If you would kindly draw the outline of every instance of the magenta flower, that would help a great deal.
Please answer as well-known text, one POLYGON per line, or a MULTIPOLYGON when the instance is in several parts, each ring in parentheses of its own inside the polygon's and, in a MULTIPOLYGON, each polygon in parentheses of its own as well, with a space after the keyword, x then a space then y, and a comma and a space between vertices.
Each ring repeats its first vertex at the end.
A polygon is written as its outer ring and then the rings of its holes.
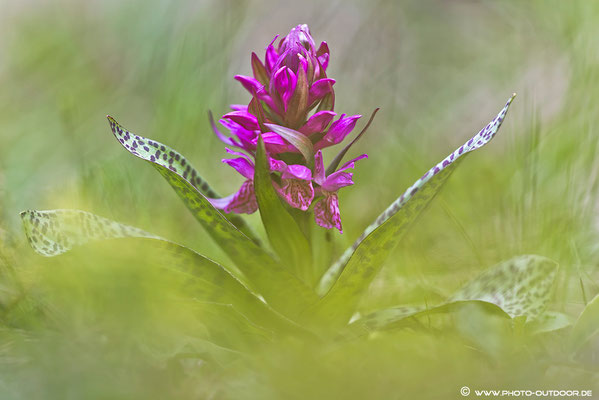
MULTIPOLYGON (((281 181, 280 185, 274 182, 278 192, 291 206, 306 211, 309 207, 314 197, 314 189, 312 185, 312 171, 304 165, 288 165, 283 161, 270 158, 269 160, 271 172, 280 174, 281 181)), ((241 157, 230 159, 223 159, 222 161, 232 167, 246 179, 238 191, 224 198, 214 199, 209 199, 214 207, 221 209, 227 213, 246 213, 251 214, 257 210, 258 206, 255 194, 253 181, 254 177, 255 165, 253 161, 245 154, 226 149, 230 153, 241 157)))
POLYGON ((249 91, 258 107, 262 108, 265 117, 278 124, 295 129, 299 129, 307 119, 307 113, 326 98, 322 105, 322 109, 332 110, 334 105, 333 79, 328 78, 326 74, 329 58, 329 50, 326 42, 322 42, 317 50, 307 25, 297 25, 287 36, 280 40, 278 47, 274 47, 275 38, 268 46, 266 50, 264 64, 254 52, 251 58, 253 77, 238 75, 234 77, 249 91))
POLYGON ((324 197, 315 203, 314 209, 315 219, 318 225, 329 229, 335 227, 342 233, 342 228, 339 209, 337 192, 340 188, 353 185, 353 174, 345 171, 354 168, 356 161, 367 157, 366 153, 355 158, 345 164, 335 172, 325 177, 325 169, 321 150, 316 153, 315 160, 315 171, 314 182, 320 186, 317 189, 317 194, 324 197))
POLYGON ((326 177, 321 149, 341 143, 354 129, 360 115, 339 115, 334 112, 334 80, 326 76, 330 54, 326 42, 322 42, 317 49, 306 25, 298 25, 275 46, 276 37, 266 48, 264 64, 254 52, 251 57, 253 76, 234 76, 252 96, 248 105, 234 105, 231 112, 224 115, 219 122, 229 131, 229 135, 222 134, 213 122, 212 127, 218 138, 228 146, 227 151, 240 157, 222 160, 235 169, 246 179, 239 190, 226 198, 210 200, 214 206, 228 213, 254 213, 258 208, 253 182, 255 154, 259 138, 263 140, 268 154, 273 185, 278 193, 290 207, 309 212, 312 205, 317 224, 323 227, 342 229, 339 210, 337 192, 340 188, 353 184, 352 174, 345 171, 354 167, 354 162, 367 156, 363 155, 347 163, 337 171, 326 177), (300 137, 308 138, 312 145, 308 155, 289 141, 281 129, 300 137), (236 147, 239 151, 230 150, 236 147))

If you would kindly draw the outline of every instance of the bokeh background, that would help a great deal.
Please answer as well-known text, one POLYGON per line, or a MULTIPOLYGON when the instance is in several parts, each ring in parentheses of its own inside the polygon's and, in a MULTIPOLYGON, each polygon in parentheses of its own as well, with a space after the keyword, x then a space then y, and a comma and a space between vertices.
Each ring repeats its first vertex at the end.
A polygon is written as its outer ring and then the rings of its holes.
MULTIPOLYGON (((340 193, 344 235, 334 235, 339 252, 351 243, 382 210, 428 169, 489 122, 513 92, 519 93, 495 142, 466 160, 439 196, 398 247, 360 305, 363 312, 387 306, 438 302, 480 271, 517 254, 539 254, 559 261, 560 269, 551 308, 575 318, 599 289, 597 278, 599 75, 599 3, 591 1, 431 1, 246 1, 242 0, 158 1, 0 0, 0 339, 0 395, 1 399, 168 398, 458 398, 460 386, 507 389, 593 388, 597 357, 575 362, 564 352, 559 336, 533 338, 497 332, 467 314, 453 331, 409 330, 385 334, 349 344, 317 348, 291 341, 262 347, 250 356, 224 353, 217 363, 179 356, 190 350, 209 353, 210 344, 201 340, 203 329, 191 306, 176 299, 176 284, 131 262, 124 266, 101 257, 75 263, 41 259, 27 246, 18 215, 24 209, 80 208, 180 241, 225 264, 228 259, 207 236, 156 171, 130 156, 112 137, 105 116, 109 113, 132 131, 167 144, 182 152, 222 194, 236 190, 242 178, 220 162, 225 150, 209 129, 207 110, 221 116, 231 103, 248 103, 248 95, 232 77, 236 74, 250 75, 250 52, 261 55, 274 36, 307 22, 316 41, 326 40, 332 52, 328 75, 336 79, 336 111, 368 116, 375 107, 382 108, 368 133, 353 151, 370 154, 356 169, 356 185, 340 193)), ((233 340, 244 341, 244 333, 229 333, 233 340)), ((258 228, 260 218, 254 214, 249 220, 258 228)))

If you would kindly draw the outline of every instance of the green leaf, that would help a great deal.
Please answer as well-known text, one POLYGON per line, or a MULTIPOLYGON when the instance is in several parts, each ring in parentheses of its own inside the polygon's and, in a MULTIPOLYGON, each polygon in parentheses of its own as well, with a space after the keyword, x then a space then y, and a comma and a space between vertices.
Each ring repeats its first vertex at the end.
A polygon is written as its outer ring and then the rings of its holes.
POLYGON ((534 333, 564 328, 564 318, 556 313, 543 313, 550 298, 551 290, 557 271, 557 263, 547 258, 535 255, 517 256, 501 263, 485 271, 476 278, 469 282, 443 303, 432 307, 417 306, 407 307, 394 307, 369 314, 352 324, 362 325, 370 330, 388 329, 400 326, 402 322, 408 318, 434 313, 450 311, 457 305, 469 302, 484 303, 492 306, 511 318, 526 318, 530 323, 529 328, 534 333))
POLYGON ((37 211, 30 210, 21 213, 24 228, 28 239, 35 251, 47 257, 59 255, 78 247, 89 245, 84 248, 87 252, 103 249, 103 258, 112 257, 123 260, 127 255, 131 259, 146 263, 151 262, 164 268, 183 275, 187 295, 207 301, 218 303, 232 304, 249 318, 268 327, 275 327, 279 330, 302 330, 293 323, 276 313, 232 275, 221 265, 188 248, 166 240, 137 228, 126 225, 80 210, 59 210, 37 211))
POLYGON ((220 247, 224 250, 231 259, 243 273, 254 290, 263 296, 274 307, 284 313, 293 316, 304 310, 307 304, 316 301, 317 297, 314 292, 300 281, 281 265, 276 262, 272 257, 240 231, 216 209, 212 205, 203 194, 198 191, 189 181, 193 176, 180 171, 175 167, 176 153, 167 149, 167 157, 165 161, 161 145, 151 140, 133 134, 127 131, 109 116, 109 121, 114 135, 125 148, 134 155, 152 164, 171 186, 196 218, 220 247), (156 151, 145 152, 145 148, 153 147, 156 151), (159 157, 155 154, 160 151, 159 157), (172 162, 170 156, 174 157, 172 162))
POLYGON ((43 211, 27 210, 20 213, 26 235, 30 244, 35 251, 43 256, 52 257, 66 252, 75 247, 94 241, 107 239, 131 237, 140 237, 160 239, 160 237, 131 226, 122 224, 84 211, 76 210, 47 210, 43 211))
POLYGON ((526 323, 525 326, 528 331, 533 334, 537 334, 551 332, 569 327, 572 323, 572 322, 569 316, 563 313, 552 311, 546 311, 541 315, 537 318, 533 320, 526 323))
MULTIPOLYGON (((118 141, 131 153, 136 156, 152 163, 159 171, 163 168, 167 169, 179 175, 198 191, 206 197, 211 198, 221 198, 221 196, 214 190, 185 157, 173 149, 159 142, 136 135, 127 131, 114 120, 111 116, 107 116, 109 123, 114 134, 118 141)), ((252 229, 241 216, 234 214, 227 214, 229 221, 251 239, 259 245, 259 239, 252 229)), ((210 114, 211 123, 216 131, 218 131, 214 126, 214 122, 210 114)))
POLYGON ((345 323, 353 311, 361 295, 367 288, 390 253, 416 218, 425 208, 439 191, 462 159, 469 153, 485 145, 494 137, 502 123, 514 96, 512 96, 497 116, 490 123, 471 139, 427 172, 381 214, 363 233, 358 239, 324 275, 319 283, 319 293, 326 293, 319 303, 309 311, 316 314, 320 319, 335 323, 345 323))
POLYGON ((309 138, 305 135, 295 130, 285 127, 274 124, 266 123, 265 126, 282 137, 286 140, 292 145, 298 149, 305 159, 308 164, 314 163, 314 150, 313 145, 309 138))
POLYGON ((496 315, 507 318, 510 318, 502 309, 494 304, 477 300, 464 300, 439 304, 434 306, 398 306, 373 312, 361 317, 353 319, 348 326, 348 330, 343 333, 353 336, 361 336, 376 331, 391 330, 409 326, 414 319, 420 318, 429 315, 453 313, 466 307, 474 305, 480 307, 487 312, 496 315))
POLYGON ((213 303, 198 301, 195 306, 197 312, 198 318, 204 326, 209 335, 209 341, 223 347, 240 351, 247 351, 262 345, 272 340, 275 335, 273 331, 261 325, 256 323, 238 310, 237 307, 230 304, 218 303, 213 303))
POLYGON ((386 309, 375 311, 350 322, 350 327, 355 330, 358 328, 372 331, 396 328, 402 321, 439 308, 441 306, 434 306, 430 308, 423 306, 399 306, 386 309))
POLYGON ((286 210, 272 184, 268 162, 263 141, 260 136, 257 149, 254 183, 261 218, 270 242, 284 264, 307 282, 312 282, 311 277, 306 275, 310 270, 311 252, 309 243, 294 219, 286 210))
POLYGON ((477 278, 467 284, 447 301, 476 300, 484 301, 495 304, 500 307, 512 318, 525 317, 529 320, 533 320, 541 315, 544 311, 551 294, 551 290, 557 271, 557 263, 547 258, 533 255, 515 257, 503 262, 484 272, 477 278))
POLYGON ((593 338, 599 336, 599 295, 597 295, 587 304, 575 323, 570 335, 570 347, 572 351, 577 351, 580 349, 593 338))

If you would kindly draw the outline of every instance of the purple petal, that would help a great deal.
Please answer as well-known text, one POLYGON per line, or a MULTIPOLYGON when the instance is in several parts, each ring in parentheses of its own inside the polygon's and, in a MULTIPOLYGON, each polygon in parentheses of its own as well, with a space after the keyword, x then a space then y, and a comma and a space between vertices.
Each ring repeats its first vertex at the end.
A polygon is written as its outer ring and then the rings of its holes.
POLYGON ((252 163, 248 155, 244 153, 232 150, 232 149, 226 147, 225 150, 228 153, 234 155, 240 156, 246 159, 251 163, 252 163))
POLYGON ((329 78, 324 78, 326 79, 321 79, 314 82, 310 88, 308 104, 311 104, 321 99, 332 91, 332 87, 336 80, 329 78))
POLYGON ((229 119, 238 124, 244 128, 251 131, 260 129, 257 118, 253 115, 248 112, 240 111, 234 111, 223 115, 223 119, 229 119))
POLYGON ((309 69, 309 63, 307 58, 302 55, 298 54, 298 57, 301 65, 305 73, 307 74, 309 69))
POLYGON ((322 140, 315 144, 315 149, 321 149, 333 145, 340 143, 354 128, 357 122, 361 115, 354 115, 346 118, 344 113, 340 118, 332 123, 322 140))
POLYGON ((333 193, 327 195, 315 204, 314 211, 315 220, 318 225, 327 229, 336 228, 343 234, 342 228, 337 194, 333 193))
POLYGON ((323 41, 318 49, 316 53, 319 62, 324 70, 326 70, 327 69, 330 55, 329 49, 327 43, 323 41))
POLYGON ((287 85, 285 89, 281 93, 281 97, 283 101, 285 111, 287 111, 288 106, 289 102, 295 91, 297 83, 297 76, 291 69, 287 68, 286 69, 287 81, 287 85))
POLYGON ((287 145, 288 143, 280 136, 274 132, 264 132, 266 133, 262 133, 262 137, 265 144, 280 145, 287 145))
POLYGON ((252 139, 258 135, 254 130, 248 130, 244 128, 235 122, 229 119, 222 118, 218 121, 233 134, 239 137, 246 139, 252 139))
POLYGON ((308 76, 309 81, 312 83, 320 78, 321 78, 321 72, 323 71, 318 60, 316 56, 310 53, 309 58, 309 62, 313 69, 312 72, 311 76, 308 76))
POLYGON ((300 132, 308 136, 312 134, 317 133, 324 131, 336 114, 331 111, 319 111, 309 118, 307 122, 299 129, 300 132))
POLYGON ((310 181, 312 180, 312 174, 311 170, 307 167, 303 165, 299 165, 293 164, 295 165, 288 165, 286 169, 282 174, 282 179, 296 179, 310 181))
POLYGON ((325 181, 320 184, 323 191, 337 191, 341 188, 355 184, 352 179, 353 174, 348 172, 344 172, 345 170, 350 169, 355 167, 355 162, 368 157, 365 153, 353 159, 346 163, 338 170, 327 177, 325 181))
POLYGON ((231 104, 230 107, 233 111, 242 111, 247 112, 248 108, 248 106, 247 105, 237 104, 231 104))
POLYGON ((266 49, 265 58, 265 67, 268 73, 272 74, 275 65, 279 56, 278 52, 275 49, 273 45, 274 41, 278 38, 278 34, 269 45, 266 49))
POLYGON ((271 85, 270 92, 272 96, 278 97, 281 102, 282 108, 286 113, 289 101, 295 90, 297 82, 297 78, 291 69, 283 66, 275 73, 273 78, 271 81, 271 85))
POLYGON ((285 199, 290 206, 305 211, 309 208, 314 196, 314 189, 310 180, 292 179, 283 179, 282 182, 283 186, 278 189, 279 194, 285 199))
POLYGON ((338 171, 329 176, 321 186, 322 190, 328 192, 334 192, 339 190, 340 188, 348 186, 355 184, 352 179, 353 174, 348 172, 338 171))
POLYGON ((362 159, 368 158, 368 156, 367 154, 363 154, 351 160, 346 163, 340 168, 336 171, 343 171, 350 168, 354 168, 355 166, 355 162, 356 162, 362 159))
POLYGON ((257 133, 252 130, 248 130, 244 128, 238 124, 228 119, 221 119, 219 122, 225 127, 234 135, 239 139, 239 143, 235 144, 236 147, 239 147, 247 151, 251 151, 256 148, 257 138, 257 133))
POLYGON ((309 32, 308 26, 304 24, 296 26, 292 29, 287 36, 282 39, 279 46, 279 53, 280 55, 278 61, 279 65, 284 65, 290 68, 297 73, 301 60, 300 56, 308 56, 308 54, 315 54, 315 44, 309 32))
POLYGON ((323 71, 326 71, 327 66, 328 68, 329 59, 330 57, 328 53, 318 57, 319 64, 322 66, 323 71))
POLYGON ((299 152, 296 148, 287 142, 277 134, 273 132, 267 132, 262 134, 262 136, 265 146, 269 153, 277 154, 287 152, 299 152))
POLYGON ((263 86, 258 80, 251 77, 241 75, 237 75, 233 78, 240 82, 243 86, 250 94, 257 93, 263 89, 263 86))
POLYGON ((233 139, 227 136, 220 132, 214 121, 212 114, 211 112, 209 115, 210 124, 214 134, 216 135, 218 139, 225 143, 227 145, 236 147, 240 147, 240 144, 233 139))
MULTIPOLYGON (((307 45, 311 51, 315 51, 315 44, 313 39, 310 34, 308 25, 304 24, 300 24, 293 28, 291 30, 287 36, 281 41, 281 48, 285 50, 286 49, 291 49, 295 50, 304 49, 305 51, 307 45)), ((297 54, 299 51, 296 51, 297 54)))
POLYGON ((321 150, 318 150, 315 155, 314 176, 314 180, 317 184, 321 185, 324 183, 325 179, 325 169, 321 150))
POLYGON ((281 173, 287 170, 288 166, 287 165, 284 161, 271 158, 269 158, 269 165, 270 171, 275 172, 281 172, 281 173))
POLYGON ((247 179, 253 180, 254 174, 254 167, 244 156, 239 158, 231 159, 223 159, 222 162, 227 164, 233 168, 243 176, 247 179))
POLYGON ((245 213, 250 214, 255 212, 258 208, 258 206, 252 181, 248 180, 243 183, 238 191, 227 197, 218 199, 208 199, 215 208, 221 209, 226 213, 245 213))

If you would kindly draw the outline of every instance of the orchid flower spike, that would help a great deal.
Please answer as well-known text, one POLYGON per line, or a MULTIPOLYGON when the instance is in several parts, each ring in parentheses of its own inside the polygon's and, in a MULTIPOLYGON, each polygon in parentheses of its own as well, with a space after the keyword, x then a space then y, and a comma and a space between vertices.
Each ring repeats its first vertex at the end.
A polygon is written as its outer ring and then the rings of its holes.
POLYGON ((339 115, 334 111, 335 95, 333 87, 335 80, 328 77, 326 73, 330 57, 328 45, 323 41, 317 48, 307 25, 303 24, 295 27, 275 45, 276 37, 267 45, 263 63, 254 52, 251 56, 252 76, 234 76, 252 96, 248 105, 231 105, 232 111, 224 115, 219 122, 230 134, 223 134, 211 118, 212 129, 218 138, 228 146, 227 151, 238 158, 222 160, 246 178, 238 191, 227 197, 219 199, 209 199, 214 206, 228 213, 254 213, 258 208, 254 187, 255 155, 259 137, 263 139, 267 153, 273 185, 280 196, 291 207, 306 212, 313 211, 317 224, 328 229, 335 228, 342 232, 337 192, 340 188, 353 184, 352 173, 346 171, 354 168, 356 161, 367 157, 364 153, 326 176, 323 162, 322 149, 339 144, 353 131, 361 115, 339 115), (304 143, 303 149, 298 143, 304 143))

